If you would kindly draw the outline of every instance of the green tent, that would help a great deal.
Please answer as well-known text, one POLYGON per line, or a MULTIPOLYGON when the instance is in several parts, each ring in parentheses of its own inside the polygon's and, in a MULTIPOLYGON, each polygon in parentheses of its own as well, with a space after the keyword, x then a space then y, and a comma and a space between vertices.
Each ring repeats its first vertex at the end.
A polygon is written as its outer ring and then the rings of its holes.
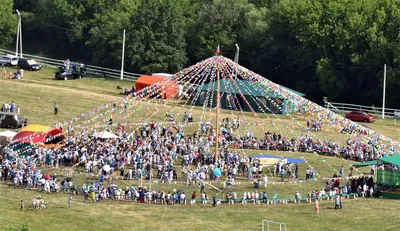
POLYGON ((395 154, 395 155, 388 156, 378 159, 378 164, 390 164, 399 165, 400 167, 400 152, 399 154, 395 154))
MULTIPOLYGON (((221 108, 225 109, 236 110, 264 112, 271 112, 279 114, 286 114, 295 111, 296 105, 287 101, 284 97, 275 94, 271 91, 269 91, 263 86, 256 85, 253 83, 245 80, 237 79, 234 80, 227 78, 219 80, 221 99, 221 108)), ((217 81, 213 81, 199 87, 200 94, 195 103, 197 105, 203 106, 205 102, 207 92, 214 92, 210 103, 213 107, 216 106, 217 101, 215 92, 217 91, 217 81)), ((285 87, 284 88, 303 97, 306 95, 302 93, 285 87)))
POLYGON ((400 167, 400 154, 396 154, 394 155, 388 156, 377 159, 379 160, 374 160, 361 163, 356 164, 352 165, 357 168, 362 167, 374 165, 389 164, 399 165, 400 167))
MULTIPOLYGON (((223 93, 239 94, 256 96, 261 97, 265 97, 276 98, 285 99, 281 96, 277 96, 272 92, 268 91, 263 87, 259 85, 255 85, 255 84, 245 80, 235 79, 234 81, 231 79, 223 79, 219 80, 220 84, 220 92, 223 93)), ((217 83, 218 82, 215 81, 202 85, 200 89, 202 91, 217 91, 217 83)), ((282 86, 280 86, 290 91, 303 97, 306 95, 302 93, 282 86)))

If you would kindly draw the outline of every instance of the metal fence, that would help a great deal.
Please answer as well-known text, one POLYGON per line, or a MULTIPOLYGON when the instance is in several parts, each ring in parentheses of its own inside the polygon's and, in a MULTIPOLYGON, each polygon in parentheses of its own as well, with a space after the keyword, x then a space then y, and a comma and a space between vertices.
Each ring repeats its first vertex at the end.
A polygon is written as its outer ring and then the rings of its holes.
MULTIPOLYGON (((363 111, 369 114, 380 116, 382 115, 382 108, 380 107, 371 106, 367 106, 351 104, 341 103, 331 102, 325 101, 325 108, 329 109, 329 110, 341 113, 344 113, 352 111, 363 111)), ((399 119, 400 113, 400 109, 386 108, 385 109, 385 116, 388 116, 392 118, 396 118, 399 119)))
MULTIPOLYGON (((111 78, 116 79, 120 79, 121 71, 119 70, 112 69, 101 67, 89 65, 86 65, 86 73, 88 76, 97 77, 111 78)), ((64 65, 65 60, 60 60, 34 55, 27 54, 23 54, 23 58, 29 58, 33 59, 40 64, 46 66, 52 67, 56 67, 64 65)), ((138 74, 127 72, 124 71, 123 76, 123 80, 130 81, 134 81, 141 76, 138 74)), ((0 49, 0 53, 1 52, 5 54, 15 55, 15 51, 12 51, 4 49, 0 49)))

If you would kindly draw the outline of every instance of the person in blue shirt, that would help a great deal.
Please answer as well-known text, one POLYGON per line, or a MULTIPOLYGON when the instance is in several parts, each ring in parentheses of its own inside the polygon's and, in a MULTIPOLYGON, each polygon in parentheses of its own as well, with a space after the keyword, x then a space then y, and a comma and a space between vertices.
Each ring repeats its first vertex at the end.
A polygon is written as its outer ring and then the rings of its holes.
POLYGON ((105 178, 103 172, 100 176, 99 182, 100 181, 102 183, 103 183, 105 178))
POLYGON ((280 174, 281 174, 281 179, 283 183, 284 181, 284 179, 285 171, 282 167, 280 174))
POLYGON ((268 196, 267 198, 267 193, 265 192, 263 192, 262 200, 263 202, 267 202, 268 196))

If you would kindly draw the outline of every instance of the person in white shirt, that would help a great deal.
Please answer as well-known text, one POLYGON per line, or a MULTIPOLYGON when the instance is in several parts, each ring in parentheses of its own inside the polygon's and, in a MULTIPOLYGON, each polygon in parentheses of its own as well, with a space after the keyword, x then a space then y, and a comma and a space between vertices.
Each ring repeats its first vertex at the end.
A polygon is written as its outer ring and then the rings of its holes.
POLYGON ((131 168, 129 169, 128 178, 130 180, 132 180, 133 176, 133 170, 131 168))
POLYGON ((372 197, 373 197, 374 193, 374 191, 373 187, 370 187, 369 192, 369 196, 372 197))
POLYGON ((247 192, 244 192, 242 198, 242 205, 243 205, 247 204, 247 192))
POLYGON ((368 190, 368 188, 367 184, 364 184, 363 186, 362 197, 366 197, 365 196, 368 190))
POLYGON ((151 204, 152 197, 152 193, 150 190, 147 194, 148 204, 151 204))
POLYGON ((186 205, 186 197, 183 191, 180 196, 180 202, 186 205))
POLYGON ((259 194, 256 190, 255 195, 255 199, 254 204, 259 204, 260 203, 259 198, 259 194))
POLYGON ((296 203, 300 204, 300 194, 297 190, 295 195, 296 203))
POLYGON ((266 173, 263 179, 264 179, 264 188, 267 188, 268 184, 268 177, 266 173))
POLYGON ((182 85, 178 85, 178 96, 181 97, 183 93, 183 86, 182 85))

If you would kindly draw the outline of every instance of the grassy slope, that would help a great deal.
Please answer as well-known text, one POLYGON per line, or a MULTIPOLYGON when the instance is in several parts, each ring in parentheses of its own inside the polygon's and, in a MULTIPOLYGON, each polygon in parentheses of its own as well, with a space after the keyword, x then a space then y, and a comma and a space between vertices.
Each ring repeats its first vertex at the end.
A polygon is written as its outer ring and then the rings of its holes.
MULTIPOLYGON (((323 202, 320 218, 312 215, 313 209, 311 205, 265 206, 247 206, 245 210, 237 204, 235 209, 224 205, 216 209, 211 208, 172 206, 167 207, 140 205, 134 203, 112 202, 87 205, 82 203, 81 195, 74 198, 74 209, 66 210, 67 198, 66 194, 45 196, 51 207, 48 211, 36 213, 28 210, 22 213, 18 210, 19 200, 24 199, 28 208, 29 200, 37 195, 36 191, 14 190, 0 182, 0 212, 5 215, 0 221, 0 229, 23 220, 31 224, 37 230, 99 229, 106 230, 114 229, 125 230, 163 229, 170 230, 259 230, 261 219, 267 219, 287 222, 289 230, 355 230, 358 226, 366 230, 381 229, 383 224, 386 230, 395 230, 396 207, 400 202, 388 200, 376 200, 372 201, 364 199, 346 201, 344 211, 332 211, 332 202, 323 202), (384 217, 375 215, 383 213, 387 214, 384 217)), ((0 103, 14 100, 31 123, 39 123, 48 125, 65 120, 111 101, 118 100, 116 86, 131 86, 129 82, 112 81, 101 79, 87 79, 67 81, 53 81, 54 69, 44 69, 39 72, 25 72, 24 81, 8 80, 0 79, 0 103), (58 116, 53 115, 53 104, 55 100, 61 108, 58 116)), ((296 115, 285 116, 259 115, 265 125, 253 126, 243 126, 238 132, 244 134, 249 127, 259 136, 265 131, 277 132, 294 136, 305 133, 304 129, 299 127, 305 125, 306 118, 296 115)), ((141 102, 130 110, 129 120, 118 115, 116 121, 120 122, 167 121, 164 117, 165 112, 174 113, 179 120, 188 106, 183 107, 175 102, 170 102, 164 106, 157 106, 153 103, 141 102)), ((349 164, 339 158, 318 156, 314 154, 278 152, 267 152, 272 154, 305 159, 318 171, 321 177, 329 177, 341 166, 348 168, 349 164)), ((280 197, 291 197, 298 188, 303 195, 309 191, 324 186, 324 182, 320 179, 314 183, 270 185, 266 191, 270 196, 275 189, 280 197)), ((396 139, 400 139, 400 126, 394 127, 392 120, 378 121, 368 126, 396 139)), ((349 137, 327 129, 323 132, 309 134, 316 138, 336 140, 342 142, 349 137)), ((242 116, 242 121, 257 122, 260 118, 255 118, 249 113, 244 114, 223 110, 221 117, 242 116)), ((183 188, 188 193, 195 190, 191 185, 152 185, 158 190, 171 190, 175 188, 183 188)), ((240 192, 253 190, 244 178, 239 178, 242 184, 233 189, 241 196, 240 192)), ((194 107, 194 118, 197 122, 203 114, 201 108, 194 107)), ((207 111, 203 116, 212 123, 214 112, 207 111)), ((79 184, 83 182, 83 175, 74 175, 74 181, 79 184)), ((121 187, 139 182, 115 181, 121 187)), ((199 127, 193 125, 184 130, 188 135, 199 127)), ((238 150, 246 155, 251 155, 265 152, 238 150)), ((307 165, 300 165, 300 175, 304 175, 307 165)), ((45 169, 49 174, 55 170, 45 169)), ((113 114, 122 115, 118 111, 113 114)), ((79 125, 81 120, 73 125, 79 125)), ((368 173, 368 168, 362 170, 368 173)), ((95 181, 90 177, 88 181, 95 181)))

